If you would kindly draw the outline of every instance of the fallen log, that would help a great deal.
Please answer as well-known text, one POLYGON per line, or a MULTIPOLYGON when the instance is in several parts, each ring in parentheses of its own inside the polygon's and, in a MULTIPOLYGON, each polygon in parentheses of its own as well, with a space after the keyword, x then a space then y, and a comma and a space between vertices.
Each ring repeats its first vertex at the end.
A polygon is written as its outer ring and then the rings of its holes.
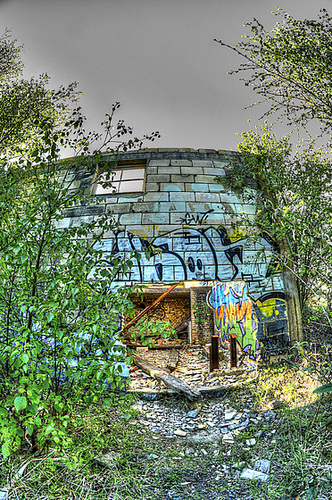
POLYGON ((169 357, 167 364, 167 368, 172 372, 174 371, 176 367, 179 360, 179 352, 174 349, 171 349, 169 357))
POLYGON ((165 386, 175 391, 180 394, 185 395, 189 400, 193 400, 198 399, 201 392, 191 387, 185 382, 171 374, 167 373, 165 370, 161 369, 154 365, 147 362, 143 359, 135 356, 133 358, 135 365, 142 369, 146 373, 160 382, 163 382, 165 386))

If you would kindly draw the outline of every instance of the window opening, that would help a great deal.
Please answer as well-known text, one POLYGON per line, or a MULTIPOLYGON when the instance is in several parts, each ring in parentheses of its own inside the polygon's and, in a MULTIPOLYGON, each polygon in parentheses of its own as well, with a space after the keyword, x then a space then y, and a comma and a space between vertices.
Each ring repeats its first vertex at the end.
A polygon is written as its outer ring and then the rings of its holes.
POLYGON ((97 195, 114 194, 121 193, 144 192, 145 168, 117 168, 116 170, 112 171, 108 182, 111 182, 111 185, 104 187, 102 186, 102 182, 106 182, 106 173, 102 175, 99 182, 96 186, 95 193, 97 195))

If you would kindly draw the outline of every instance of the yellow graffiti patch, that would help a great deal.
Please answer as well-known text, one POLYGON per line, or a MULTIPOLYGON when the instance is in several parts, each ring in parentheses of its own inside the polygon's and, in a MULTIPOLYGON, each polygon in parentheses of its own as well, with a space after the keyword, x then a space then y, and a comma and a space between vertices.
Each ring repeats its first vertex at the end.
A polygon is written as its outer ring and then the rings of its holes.
POLYGON ((271 298, 263 302, 263 303, 258 300, 256 304, 259 308, 261 313, 266 317, 270 317, 274 315, 273 314, 277 315, 280 313, 279 312, 276 307, 276 299, 271 298))
POLYGON ((245 238, 248 234, 245 230, 239 227, 240 228, 233 228, 229 233, 229 237, 232 243, 233 243, 245 238))

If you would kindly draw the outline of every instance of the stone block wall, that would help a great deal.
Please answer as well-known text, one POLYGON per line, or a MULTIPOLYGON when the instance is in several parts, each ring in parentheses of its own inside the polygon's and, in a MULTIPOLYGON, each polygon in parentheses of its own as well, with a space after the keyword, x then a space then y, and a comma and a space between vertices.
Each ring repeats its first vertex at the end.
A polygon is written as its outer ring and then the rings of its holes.
MULTIPOLYGON (((259 340, 272 339, 270 345, 288 344, 288 334, 283 282, 281 272, 269 276, 269 265, 273 260, 274 243, 270 235, 264 233, 254 240, 240 224, 240 213, 254 214, 256 207, 252 204, 244 203, 235 193, 226 189, 215 181, 216 176, 224 179, 231 160, 240 161, 237 153, 228 151, 177 149, 150 149, 142 151, 121 154, 117 167, 138 165, 145 168, 144 192, 103 195, 106 200, 104 205, 97 209, 108 213, 120 226, 113 234, 105 234, 101 247, 109 261, 115 256, 128 256, 134 249, 141 255, 140 260, 135 260, 129 275, 116 277, 120 282, 149 284, 154 283, 170 284, 181 281, 190 281, 204 285, 217 281, 226 282, 240 280, 245 281, 247 293, 253 303, 259 319, 257 334, 259 340), (150 247, 151 259, 146 258, 146 247, 150 247)), ((193 289, 191 301, 194 320, 192 324, 193 340, 205 343, 207 339, 213 332, 213 325, 207 330, 203 320, 194 309, 196 295, 204 293, 193 289)), ((88 206, 75 208, 61 224, 64 228, 81 221, 89 221, 95 216, 92 191, 92 203, 88 206)), ((81 186, 90 187, 93 179, 93 173, 81 172, 81 186)), ((114 158, 104 154, 102 161, 110 170, 114 170, 114 158)), ((249 185, 248 189, 255 189, 255 185, 249 185)), ((206 324, 210 324, 210 319, 206 319, 206 324)))

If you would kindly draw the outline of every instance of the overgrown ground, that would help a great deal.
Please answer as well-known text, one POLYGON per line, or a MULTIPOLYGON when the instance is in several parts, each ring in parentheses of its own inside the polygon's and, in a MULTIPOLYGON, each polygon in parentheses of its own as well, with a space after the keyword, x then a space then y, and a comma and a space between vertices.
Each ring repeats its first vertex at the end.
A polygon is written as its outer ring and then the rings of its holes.
MULTIPOLYGON (((130 408, 132 402, 125 397, 115 401, 114 407, 106 411, 95 407, 90 417, 73 421, 70 430, 73 440, 73 455, 78 453, 78 460, 73 462, 71 469, 63 464, 65 457, 63 453, 46 449, 33 456, 22 453, 3 462, 1 468, 1 484, 8 486, 0 498, 25 500, 32 499, 95 499, 130 500, 138 499, 165 500, 196 499, 227 500, 234 499, 276 500, 282 498, 325 499, 332 499, 332 421, 332 395, 315 396, 312 392, 318 382, 306 374, 306 362, 302 361, 300 368, 287 365, 262 370, 256 379, 244 382, 227 393, 222 403, 240 411, 250 406, 256 413, 273 407, 277 417, 267 427, 265 419, 251 421, 249 426, 235 437, 235 443, 231 445, 220 442, 192 444, 188 445, 186 437, 167 438, 152 432, 141 422, 140 413, 130 408), (257 458, 269 459, 271 463, 270 481, 264 483, 239 478, 244 467, 252 468, 257 458), (245 441, 259 433, 266 438, 257 439, 255 445, 248 448, 245 441)), ((179 398, 165 399, 162 404, 177 410, 189 411, 193 405, 179 398)), ((201 401, 210 407, 222 401, 201 401)))

